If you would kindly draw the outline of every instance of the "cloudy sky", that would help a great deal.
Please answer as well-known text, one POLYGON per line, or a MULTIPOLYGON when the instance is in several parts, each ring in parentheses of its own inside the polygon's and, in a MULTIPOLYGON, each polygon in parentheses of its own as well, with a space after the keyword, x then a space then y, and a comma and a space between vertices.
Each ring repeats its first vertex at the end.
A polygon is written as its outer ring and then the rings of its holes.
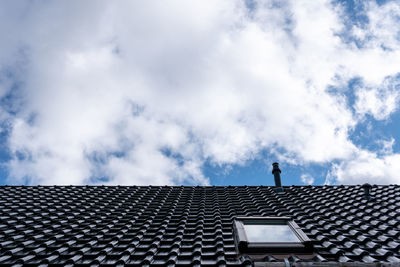
POLYGON ((400 182, 400 115, 398 111, 400 96, 400 3, 396 1, 299 1, 214 0, 184 1, 13 1, 0 1, 0 180, 0 184, 125 184, 246 185, 272 184, 271 162, 280 161, 283 184, 357 184, 367 182, 383 184, 400 182))

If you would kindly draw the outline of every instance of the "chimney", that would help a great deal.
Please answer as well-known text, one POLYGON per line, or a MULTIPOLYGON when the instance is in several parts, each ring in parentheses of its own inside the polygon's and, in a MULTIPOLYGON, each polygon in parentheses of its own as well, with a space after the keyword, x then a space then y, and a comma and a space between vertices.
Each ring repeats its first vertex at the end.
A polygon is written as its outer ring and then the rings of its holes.
POLYGON ((372 186, 370 184, 366 183, 361 186, 364 190, 364 195, 365 199, 369 200, 373 197, 370 194, 370 193, 372 186))
POLYGON ((281 170, 279 168, 279 163, 276 162, 272 164, 273 168, 272 173, 274 175, 275 185, 276 189, 274 190, 277 192, 282 192, 284 191, 282 187, 280 174, 281 172, 281 170))

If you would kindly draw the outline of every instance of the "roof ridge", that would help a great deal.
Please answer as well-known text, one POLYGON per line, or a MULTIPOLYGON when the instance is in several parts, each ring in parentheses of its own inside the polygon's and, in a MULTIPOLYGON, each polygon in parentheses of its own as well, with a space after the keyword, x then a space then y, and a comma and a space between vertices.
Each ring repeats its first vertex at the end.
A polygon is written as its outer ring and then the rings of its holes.
MULTIPOLYGON (((275 188, 275 185, 97 185, 93 184, 91 185, 0 185, 0 189, 2 187, 149 187, 160 188, 164 187, 171 188, 275 188)), ((281 187, 288 188, 294 188, 292 187, 305 188, 303 187, 309 188, 318 187, 316 188, 327 187, 353 187, 364 186, 361 184, 349 184, 345 185, 340 185, 285 185, 281 187)), ((378 187, 400 186, 399 184, 372 184, 373 187, 380 186, 378 187)))

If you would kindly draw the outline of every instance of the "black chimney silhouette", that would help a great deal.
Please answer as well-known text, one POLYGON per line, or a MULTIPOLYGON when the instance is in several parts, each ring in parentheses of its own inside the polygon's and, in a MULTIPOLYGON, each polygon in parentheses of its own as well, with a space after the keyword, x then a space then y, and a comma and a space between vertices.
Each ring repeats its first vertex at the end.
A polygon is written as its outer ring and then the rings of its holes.
POLYGON ((362 185, 362 187, 364 190, 364 195, 365 199, 369 200, 373 198, 372 197, 370 193, 372 186, 370 184, 366 183, 362 185))
POLYGON ((281 171, 279 168, 279 163, 275 162, 271 165, 273 166, 272 174, 274 175, 275 185, 276 189, 274 190, 277 192, 282 192, 284 191, 282 187, 281 179, 280 175, 281 171))

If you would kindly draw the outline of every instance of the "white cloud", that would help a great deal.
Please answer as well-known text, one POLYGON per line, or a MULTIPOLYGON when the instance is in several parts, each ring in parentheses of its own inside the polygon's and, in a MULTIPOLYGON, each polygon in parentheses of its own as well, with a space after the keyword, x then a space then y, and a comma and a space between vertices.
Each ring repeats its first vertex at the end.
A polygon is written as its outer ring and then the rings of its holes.
POLYGON ((314 178, 309 174, 302 174, 301 177, 300 176, 302 182, 307 185, 312 185, 314 182, 314 178))
POLYGON ((378 86, 374 87, 363 86, 356 89, 355 94, 356 96, 355 109, 358 114, 362 116, 366 114, 370 114, 377 120, 381 120, 388 119, 390 115, 396 111, 398 107, 399 97, 400 97, 397 78, 386 78, 383 83, 378 86))
POLYGON ((391 140, 377 140, 377 143, 381 145, 382 148, 381 148, 379 152, 383 154, 393 154, 393 147, 395 143, 395 139, 393 137, 389 139, 391 140))
POLYGON ((360 3, 366 11, 366 15, 368 19, 366 25, 360 24, 355 24, 352 29, 354 36, 360 41, 363 46, 370 48, 382 48, 392 50, 397 50, 400 48, 399 39, 399 35, 400 31, 398 27, 398 23, 400 18, 400 5, 394 1, 389 1, 383 5, 379 5, 374 1, 365 1, 360 3))
POLYGON ((375 153, 366 151, 359 151, 358 155, 352 159, 347 161, 343 161, 339 164, 334 164, 334 165, 331 171, 328 175, 325 183, 330 184, 338 183, 341 184, 360 184, 367 183, 376 184, 399 183, 398 176, 400 169, 400 154, 394 154, 384 155, 380 157, 375 153))
MULTIPOLYGON (((201 171, 205 160, 217 165, 242 164, 264 150, 285 152, 279 156, 293 163, 354 159, 359 150, 348 137, 361 118, 352 112, 344 95, 328 93, 327 86, 345 84, 351 77, 361 77, 366 84, 381 84, 386 77, 397 73, 400 54, 396 49, 384 50, 376 41, 389 36, 374 37, 374 43, 359 49, 347 43, 337 34, 344 29, 340 6, 333 7, 330 1, 286 1, 278 5, 272 1, 257 4, 257 9, 250 12, 242 1, 170 1, 145 3, 97 1, 2 3, 0 34, 10 37, 1 44, 0 60, 2 69, 10 69, 17 74, 22 106, 13 116, 9 145, 14 157, 9 163, 10 181, 15 183, 68 184, 96 183, 127 184, 151 184, 210 183, 201 171), (104 182, 101 177, 110 178, 104 182)), ((373 86, 359 91, 358 114, 370 113, 378 119, 385 118, 397 109, 397 101, 387 102, 373 86)), ((11 84, 0 82, 2 90, 11 90, 11 84)), ((387 12, 397 12, 394 6, 386 8, 387 12)), ((391 37, 391 47, 395 47, 397 40, 391 37)), ((398 89, 388 92, 389 96, 398 89)))

